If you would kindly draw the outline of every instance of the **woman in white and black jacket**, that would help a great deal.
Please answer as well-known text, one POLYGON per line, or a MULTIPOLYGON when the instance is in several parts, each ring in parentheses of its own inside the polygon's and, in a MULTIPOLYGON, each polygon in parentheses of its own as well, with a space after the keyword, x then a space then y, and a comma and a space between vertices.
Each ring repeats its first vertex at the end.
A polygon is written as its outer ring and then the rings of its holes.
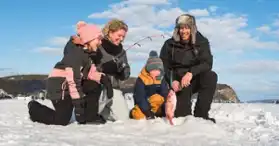
MULTIPOLYGON (((103 73, 97 71, 94 61, 91 60, 92 54, 96 54, 97 49, 101 44, 102 35, 101 30, 94 25, 82 23, 83 24, 78 25, 78 35, 71 37, 65 47, 64 51, 64 55, 61 61, 57 63, 52 71, 49 75, 47 82, 47 98, 50 99, 54 107, 54 110, 33 100, 29 102, 28 106, 29 110, 30 118, 32 121, 46 124, 59 125, 66 125, 69 123, 72 113, 73 108, 75 108, 75 113, 76 119, 78 123, 83 124, 90 122, 95 124, 106 123, 98 114, 98 98, 96 98, 95 102, 87 102, 86 100, 88 95, 84 91, 83 86, 83 80, 87 79, 95 82, 99 84, 103 84, 107 87, 112 88, 107 76, 103 73)), ((108 97, 113 97, 112 92, 108 92, 108 97)))
POLYGON ((127 55, 126 52, 123 47, 122 43, 124 40, 128 31, 128 27, 126 23, 125 23, 121 20, 116 19, 112 19, 104 26, 103 31, 104 37, 102 40, 102 44, 100 48, 97 52, 97 58, 100 58, 97 62, 99 69, 103 72, 112 77, 113 87, 115 88, 119 88, 118 83, 119 81, 123 81, 128 79, 130 76, 130 66, 127 59, 127 55))
MULTIPOLYGON (((97 70, 102 72, 109 76, 111 82, 114 89, 120 89, 119 85, 121 80, 122 81, 127 80, 130 76, 130 66, 128 62, 126 52, 123 47, 122 42, 124 41, 126 34, 128 30, 128 26, 121 20, 116 19, 112 19, 104 26, 103 31, 104 38, 102 40, 102 44, 98 50, 97 51, 97 56, 92 58, 96 63, 97 65, 97 70)), ((114 118, 110 116, 111 107, 113 103, 110 101, 105 107, 103 111, 101 111, 101 115, 107 120, 113 121, 115 120, 114 118)), ((97 85, 92 81, 88 81, 85 83, 90 89, 86 90, 89 91, 94 94, 93 88, 90 88, 97 85)))

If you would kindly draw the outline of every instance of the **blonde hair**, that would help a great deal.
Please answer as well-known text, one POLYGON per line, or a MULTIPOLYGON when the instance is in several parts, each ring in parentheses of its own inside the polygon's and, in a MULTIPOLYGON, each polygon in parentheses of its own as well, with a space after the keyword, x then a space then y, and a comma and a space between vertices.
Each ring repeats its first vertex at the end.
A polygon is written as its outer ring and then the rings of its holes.
POLYGON ((109 32, 113 32, 117 31, 121 29, 125 30, 127 33, 128 29, 128 25, 123 21, 118 19, 113 19, 111 20, 106 24, 102 30, 103 34, 106 38, 108 38, 109 32))

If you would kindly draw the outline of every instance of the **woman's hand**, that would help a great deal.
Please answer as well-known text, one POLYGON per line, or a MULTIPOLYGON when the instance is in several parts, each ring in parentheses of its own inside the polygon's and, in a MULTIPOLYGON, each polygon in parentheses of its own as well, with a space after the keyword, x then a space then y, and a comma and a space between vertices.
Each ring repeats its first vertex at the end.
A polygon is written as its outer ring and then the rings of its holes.
POLYGON ((93 64, 92 64, 88 74, 88 77, 86 77, 90 80, 93 80, 99 83, 100 83, 100 82, 102 75, 106 75, 104 73, 100 72, 99 73, 96 69, 96 66, 93 64))
POLYGON ((100 81, 103 74, 104 76, 104 73, 98 72, 89 72, 88 77, 89 80, 93 80, 99 83, 100 83, 100 81))

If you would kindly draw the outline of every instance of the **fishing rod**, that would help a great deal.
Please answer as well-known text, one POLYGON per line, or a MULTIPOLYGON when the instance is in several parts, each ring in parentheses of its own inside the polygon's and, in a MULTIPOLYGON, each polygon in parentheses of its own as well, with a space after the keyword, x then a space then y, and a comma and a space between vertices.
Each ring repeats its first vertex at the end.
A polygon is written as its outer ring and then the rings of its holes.
POLYGON ((142 47, 141 42, 147 39, 151 41, 153 41, 153 38, 159 37, 166 38, 166 36, 171 36, 166 33, 163 34, 158 34, 144 37, 141 39, 137 41, 131 45, 126 49, 113 58, 113 59, 116 63, 118 59, 119 58, 123 55, 128 51, 134 47, 137 46, 141 47, 141 45, 142 47))
POLYGON ((148 40, 153 41, 152 37, 153 38, 159 37, 166 38, 166 36, 164 36, 168 34, 156 34, 158 35, 155 35, 147 36, 137 41, 133 44, 131 45, 126 49, 124 50, 127 51, 136 46, 142 47, 140 46, 143 46, 139 43, 147 39, 150 39, 148 40))

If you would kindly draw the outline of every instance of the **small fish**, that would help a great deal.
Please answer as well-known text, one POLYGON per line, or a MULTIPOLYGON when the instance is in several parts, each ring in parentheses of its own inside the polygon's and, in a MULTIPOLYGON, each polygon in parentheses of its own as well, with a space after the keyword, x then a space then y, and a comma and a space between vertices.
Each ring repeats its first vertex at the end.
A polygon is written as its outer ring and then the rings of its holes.
POLYGON ((168 95, 167 98, 166 102, 165 107, 166 118, 168 119, 171 125, 174 125, 173 121, 174 115, 175 109, 176 111, 177 98, 175 92, 172 90, 170 90, 168 95))

